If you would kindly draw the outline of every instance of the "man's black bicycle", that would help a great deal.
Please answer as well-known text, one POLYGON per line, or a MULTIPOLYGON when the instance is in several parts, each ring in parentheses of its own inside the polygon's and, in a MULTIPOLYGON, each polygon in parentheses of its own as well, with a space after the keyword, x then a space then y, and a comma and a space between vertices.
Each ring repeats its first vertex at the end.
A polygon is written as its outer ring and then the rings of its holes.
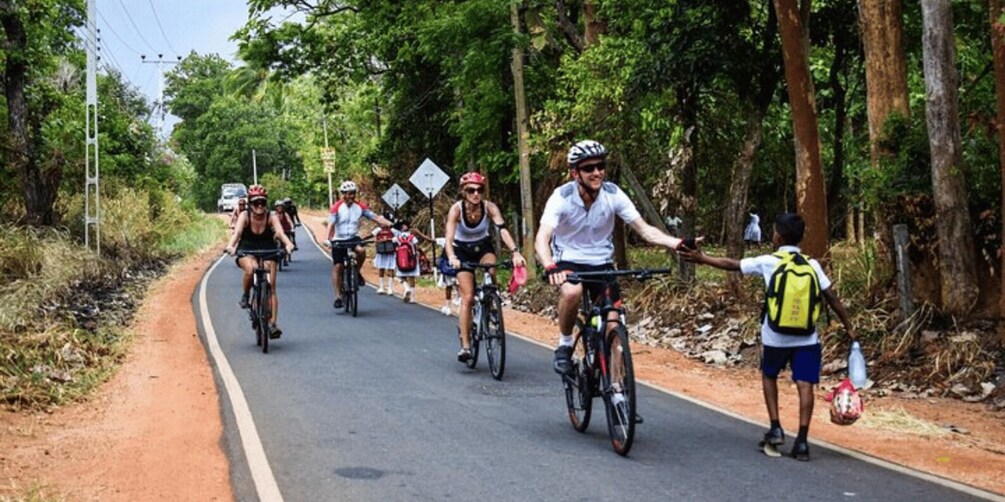
POLYGON ((594 397, 602 397, 605 406, 609 434, 613 448, 619 455, 626 456, 631 449, 637 421, 635 380, 628 333, 625 324, 625 309, 611 300, 609 285, 616 283, 618 277, 632 277, 642 281, 656 275, 670 273, 671 269, 642 269, 638 270, 584 272, 570 273, 566 279, 586 283, 599 283, 605 285, 604 293, 596 305, 584 289, 574 342, 573 369, 562 377, 569 418, 576 432, 584 432, 589 425, 594 397), (612 312, 617 314, 616 319, 607 319, 612 312))
POLYGON ((498 286, 490 272, 491 268, 512 268, 512 261, 505 261, 493 264, 485 264, 466 262, 462 264, 463 268, 475 270, 483 268, 483 278, 480 284, 476 286, 475 290, 470 332, 470 345, 471 357, 466 363, 468 367, 473 369, 477 364, 480 342, 484 340, 486 347, 486 358, 489 365, 491 375, 497 380, 501 380, 505 368, 506 346, 506 335, 504 326, 502 304, 498 291, 498 286))
POLYGON ((268 353, 271 332, 269 322, 272 316, 271 301, 273 292, 269 277, 268 269, 264 262, 269 259, 282 259, 286 252, 282 249, 275 250, 238 250, 237 254, 238 258, 245 256, 252 256, 256 258, 257 262, 253 271, 252 286, 250 297, 249 315, 253 329, 256 335, 256 344, 261 347, 263 353, 268 353))
POLYGON ((358 292, 361 286, 365 285, 359 272, 359 264, 356 258, 355 248, 358 246, 363 246, 371 243, 372 238, 362 239, 363 240, 332 241, 331 245, 333 249, 346 249, 347 252, 343 260, 342 281, 343 309, 347 313, 351 313, 353 317, 357 317, 358 307, 358 292))

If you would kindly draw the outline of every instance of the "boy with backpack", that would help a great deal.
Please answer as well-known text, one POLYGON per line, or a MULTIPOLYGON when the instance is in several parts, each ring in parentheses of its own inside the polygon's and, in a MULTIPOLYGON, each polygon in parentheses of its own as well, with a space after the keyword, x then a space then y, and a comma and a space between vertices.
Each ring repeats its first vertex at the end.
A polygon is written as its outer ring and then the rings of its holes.
POLYGON ((846 310, 831 288, 832 283, 816 260, 803 255, 798 247, 806 228, 802 217, 793 213, 782 213, 775 220, 772 242, 776 248, 776 253, 739 260, 708 256, 696 249, 685 249, 679 253, 685 260, 747 275, 759 275, 765 280, 766 295, 762 316, 761 334, 763 349, 760 367, 763 391, 771 427, 764 435, 761 446, 776 447, 785 443, 785 435, 779 420, 777 378, 781 370, 789 365, 798 390, 800 409, 798 434, 789 455, 798 460, 809 461, 808 432, 814 405, 814 387, 819 381, 822 352, 815 323, 823 308, 822 299, 833 309, 843 324, 850 339, 855 340, 857 336, 846 310))

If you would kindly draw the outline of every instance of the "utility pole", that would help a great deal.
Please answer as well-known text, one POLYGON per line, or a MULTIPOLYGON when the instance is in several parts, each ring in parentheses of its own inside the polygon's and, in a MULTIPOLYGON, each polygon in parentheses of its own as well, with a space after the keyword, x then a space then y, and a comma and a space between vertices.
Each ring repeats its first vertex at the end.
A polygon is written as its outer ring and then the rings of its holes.
POLYGON ((92 249, 91 227, 94 226, 93 251, 100 256, 100 196, 99 187, 100 175, 98 156, 99 149, 98 138, 97 94, 96 85, 97 42, 95 18, 95 0, 87 0, 87 28, 86 85, 85 152, 85 210, 84 214, 85 244, 86 249, 92 249))
POLYGON ((140 55, 142 63, 152 64, 156 64, 158 68, 158 101, 156 104, 158 111, 158 119, 156 128, 158 139, 162 139, 166 113, 164 102, 164 77, 163 64, 180 64, 182 57, 177 55, 177 61, 163 60, 163 54, 158 54, 158 61, 146 61, 146 55, 140 55))
POLYGON ((100 225, 102 213, 102 204, 99 197, 99 190, 100 173, 97 162, 97 35, 94 22, 94 0, 87 0, 87 67, 86 118, 84 118, 84 147, 85 151, 83 165, 83 244, 87 249, 91 249, 90 226, 94 227, 93 249, 95 254, 102 255, 102 231, 100 225))
MULTIPOLYGON (((328 184, 329 208, 334 203, 333 198, 332 169, 330 165, 331 160, 324 158, 322 158, 323 164, 327 173, 328 184)), ((328 139, 327 122, 327 118, 323 117, 324 150, 324 156, 330 155, 328 139)))
POLYGON ((253 184, 257 185, 258 184, 257 175, 257 166, 256 153, 255 149, 252 149, 252 153, 253 173, 253 184))
MULTIPOLYGON (((522 239, 523 254, 526 259, 529 274, 533 277, 536 273, 534 258, 534 243, 535 233, 534 224, 533 201, 529 161, 528 133, 528 122, 524 83, 523 50, 519 45, 515 45, 512 51, 511 69, 514 77, 514 86, 519 159, 522 223, 520 230, 522 239)), ((511 20, 515 34, 520 35, 520 24, 519 9, 516 2, 511 2, 510 7, 511 20)))

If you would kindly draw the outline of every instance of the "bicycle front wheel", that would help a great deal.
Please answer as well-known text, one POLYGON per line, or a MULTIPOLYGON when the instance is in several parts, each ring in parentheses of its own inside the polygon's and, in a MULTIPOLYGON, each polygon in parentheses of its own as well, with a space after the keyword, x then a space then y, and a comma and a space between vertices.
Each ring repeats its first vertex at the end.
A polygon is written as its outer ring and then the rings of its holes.
POLYGON ((483 326, 480 319, 481 315, 481 308, 476 308, 472 313, 471 328, 470 326, 469 336, 471 357, 466 363, 469 369, 474 369, 476 366, 479 354, 480 342, 482 335, 482 331, 479 329, 483 326))
POLYGON ((613 449, 621 456, 626 456, 630 450, 634 439, 636 406, 636 391, 634 373, 628 335, 624 326, 619 324, 608 334, 607 353, 607 372, 604 396, 608 425, 608 429, 613 449))
POLYGON ((267 282, 262 282, 259 287, 260 294, 259 303, 259 317, 258 330, 261 341, 262 352, 268 354, 270 337, 271 303, 271 295, 270 284, 267 282))
POLYGON ((343 307, 345 313, 351 313, 351 308, 352 298, 354 295, 354 291, 353 286, 354 282, 353 278, 354 272, 353 267, 346 265, 343 269, 343 294, 344 300, 343 307))
POLYGON ((581 326, 574 343, 574 351, 572 356, 573 366, 573 371, 569 374, 562 377, 569 419, 576 432, 584 432, 589 425, 592 413, 593 393, 595 384, 593 367, 588 358, 587 346, 588 340, 581 326))
POLYGON ((505 369, 506 347, 506 337, 503 319, 502 301, 498 295, 492 295, 490 300, 483 309, 483 319, 482 324, 485 328, 486 355, 490 371, 494 379, 501 380, 505 369))

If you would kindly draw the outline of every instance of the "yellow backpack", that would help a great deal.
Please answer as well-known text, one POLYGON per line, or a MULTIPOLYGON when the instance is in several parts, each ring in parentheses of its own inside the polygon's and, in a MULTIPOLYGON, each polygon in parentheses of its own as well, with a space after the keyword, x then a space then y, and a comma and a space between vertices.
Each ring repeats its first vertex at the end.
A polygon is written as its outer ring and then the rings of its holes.
POLYGON ((798 336, 807 336, 815 332, 815 324, 822 310, 822 295, 817 274, 806 256, 796 252, 779 251, 772 255, 781 258, 770 278, 766 293, 763 311, 770 327, 777 333, 798 336))

